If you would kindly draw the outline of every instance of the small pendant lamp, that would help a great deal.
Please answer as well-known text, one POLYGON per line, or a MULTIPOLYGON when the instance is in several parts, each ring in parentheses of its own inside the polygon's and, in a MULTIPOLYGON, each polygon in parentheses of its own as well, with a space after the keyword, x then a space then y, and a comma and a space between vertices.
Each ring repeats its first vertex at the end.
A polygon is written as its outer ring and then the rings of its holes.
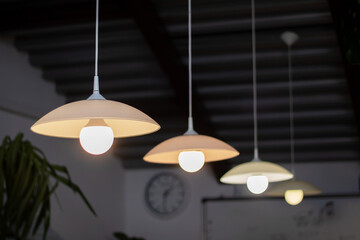
POLYGON ((281 35, 281 38, 285 43, 288 47, 288 55, 289 77, 289 83, 290 115, 290 136, 291 154, 291 158, 292 172, 294 176, 294 179, 274 185, 268 192, 267 195, 272 196, 284 196, 287 203, 291 205, 296 205, 302 202, 304 196, 318 195, 322 193, 320 189, 311 184, 307 182, 301 181, 295 179, 295 171, 294 136, 294 115, 293 111, 294 107, 293 100, 292 72, 292 65, 291 50, 292 46, 298 39, 298 34, 291 32, 286 32, 281 35))
POLYGON ((293 174, 281 166, 273 163, 269 162, 262 161, 259 157, 258 150, 258 133, 257 110, 257 90, 256 67, 256 46, 255 23, 255 4, 254 0, 251 1, 252 7, 252 43, 253 65, 253 103, 254 125, 254 157, 252 161, 238 165, 230 170, 225 174, 221 177, 220 182, 227 184, 247 184, 248 189, 255 194, 260 194, 264 192, 267 188, 269 182, 276 182, 288 180, 292 178, 293 174))
POLYGON ((100 94, 99 88, 98 65, 98 40, 99 18, 99 0, 96 0, 96 21, 95 66, 95 70, 93 94, 86 100, 73 102, 62 106, 52 111, 44 116, 31 127, 32 131, 38 134, 55 137, 68 138, 79 138, 82 146, 86 151, 92 154, 97 155, 104 153, 111 148, 114 138, 137 136, 151 133, 160 129, 160 125, 151 118, 137 109, 125 104, 119 102, 107 100, 100 94))
POLYGON ((239 155, 238 151, 226 143, 213 137, 198 134, 193 128, 192 107, 192 55, 191 12, 191 0, 188 0, 188 54, 189 62, 188 60, 189 74, 189 106, 188 129, 183 135, 171 138, 159 144, 152 149, 144 156, 144 160, 151 163, 170 164, 179 164, 182 169, 188 172, 195 172, 201 169, 205 162, 209 162, 229 159, 239 155))

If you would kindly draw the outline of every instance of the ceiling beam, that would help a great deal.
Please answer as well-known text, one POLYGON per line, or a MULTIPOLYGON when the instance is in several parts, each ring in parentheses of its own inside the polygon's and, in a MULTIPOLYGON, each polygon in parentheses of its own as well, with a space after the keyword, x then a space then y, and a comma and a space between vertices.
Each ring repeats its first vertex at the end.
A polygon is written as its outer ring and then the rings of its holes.
MULTIPOLYGON (((0 3, 0 33, 6 33, 23 32, 36 29, 49 28, 58 26, 62 26, 78 24, 91 23, 95 21, 95 1, 81 1, 77 2, 69 1, 21 1, 0 3)), ((102 21, 124 19, 129 17, 122 1, 110 0, 105 0, 101 2, 100 17, 102 21)))

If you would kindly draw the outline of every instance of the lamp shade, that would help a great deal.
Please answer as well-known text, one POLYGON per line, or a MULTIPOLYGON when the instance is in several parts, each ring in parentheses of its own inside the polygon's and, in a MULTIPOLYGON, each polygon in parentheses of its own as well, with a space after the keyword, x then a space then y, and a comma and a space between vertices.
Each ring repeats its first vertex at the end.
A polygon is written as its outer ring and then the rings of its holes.
POLYGON ((147 115, 133 107, 119 102, 108 100, 83 100, 70 103, 62 106, 50 112, 37 121, 31 128, 33 132, 47 136, 67 138, 79 138, 81 130, 88 124, 90 120, 102 119, 112 130, 115 138, 135 136, 147 134, 154 132, 160 129, 160 126, 151 118, 147 115))
POLYGON ((144 156, 144 160, 148 162, 166 164, 178 164, 179 153, 186 151, 200 151, 204 154, 205 158, 205 162, 217 161, 222 160, 229 159, 239 155, 238 151, 226 143, 213 137, 208 136, 204 135, 197 135, 184 135, 171 138, 159 144, 152 149, 144 156))
POLYGON ((259 175, 266 176, 269 182, 275 182, 288 180, 293 178, 293 174, 281 166, 273 163, 258 160, 253 161, 241 164, 229 170, 226 174, 221 177, 220 182, 228 184, 246 184, 249 177, 251 176, 255 176, 259 175))
POLYGON ((320 189, 313 185, 304 181, 293 180, 284 182, 275 185, 270 188, 267 193, 268 196, 272 196, 283 197, 286 191, 291 190, 302 190, 304 195, 306 196, 317 195, 323 193, 320 189))

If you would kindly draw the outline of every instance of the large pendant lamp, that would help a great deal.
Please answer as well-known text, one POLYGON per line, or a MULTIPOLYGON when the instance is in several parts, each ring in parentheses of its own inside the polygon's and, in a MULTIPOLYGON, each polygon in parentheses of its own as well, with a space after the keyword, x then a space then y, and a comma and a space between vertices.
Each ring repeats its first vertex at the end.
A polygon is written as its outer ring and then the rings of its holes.
POLYGON ((281 166, 273 163, 269 162, 262 161, 259 157, 258 150, 258 133, 257 110, 257 90, 256 67, 256 46, 255 23, 255 4, 254 0, 251 1, 252 7, 252 44, 253 66, 253 104, 254 126, 254 157, 252 161, 238 165, 230 170, 224 175, 221 177, 220 182, 228 184, 247 184, 249 191, 255 194, 261 194, 267 189, 269 182, 276 182, 288 180, 292 178, 293 174, 281 166))
POLYGON ((113 142, 113 138, 127 137, 148 134, 159 130, 160 126, 151 118, 137 109, 123 103, 107 100, 100 94, 99 88, 98 65, 98 40, 99 18, 99 0, 96 0, 96 17, 95 70, 93 94, 86 100, 73 102, 62 106, 52 111, 44 116, 31 127, 32 131, 39 134, 48 136, 66 138, 79 138, 82 147, 88 152, 92 154, 97 155, 104 153, 111 148, 113 142))
POLYGON ((188 172, 195 172, 201 169, 205 162, 217 161, 232 158, 239 155, 238 151, 226 143, 213 137, 198 134, 193 128, 192 107, 192 46, 191 39, 192 41, 191 26, 191 0, 189 0, 188 3, 188 50, 189 84, 189 106, 188 129, 183 135, 171 138, 159 144, 152 149, 144 156, 144 160, 151 163, 170 164, 179 164, 182 169, 188 172))
POLYGON ((304 181, 300 181, 295 179, 295 162, 294 139, 294 115, 293 111, 294 107, 293 101, 292 66, 291 50, 292 46, 298 39, 298 34, 291 32, 286 32, 281 35, 281 38, 285 43, 288 47, 288 55, 289 77, 289 82, 290 116, 290 137, 291 155, 291 159, 292 171, 294 175, 294 179, 274 185, 267 193, 267 195, 272 196, 284 196, 287 203, 291 205, 296 205, 302 202, 304 196, 308 196, 321 194, 321 190, 309 183, 304 181))

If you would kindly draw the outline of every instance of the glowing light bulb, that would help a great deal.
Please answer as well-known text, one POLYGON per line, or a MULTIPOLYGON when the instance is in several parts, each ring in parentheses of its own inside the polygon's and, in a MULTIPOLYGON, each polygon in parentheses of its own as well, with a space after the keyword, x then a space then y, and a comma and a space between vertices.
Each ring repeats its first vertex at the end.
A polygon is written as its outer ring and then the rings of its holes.
POLYGON ((184 170, 191 173, 196 172, 202 168, 205 162, 205 155, 200 151, 184 151, 180 153, 178 159, 180 167, 184 170))
POLYGON ((104 153, 108 151, 111 147, 113 143, 114 139, 114 135, 112 129, 105 124, 104 120, 100 119, 99 120, 95 119, 96 120, 90 120, 88 124, 81 130, 80 135, 80 143, 84 150, 89 153, 95 155, 99 155, 104 153))
POLYGON ((252 192, 254 194, 259 194, 264 193, 267 188, 269 183, 267 177, 262 175, 254 175, 256 176, 252 176, 248 177, 247 182, 247 187, 251 193, 252 192))
POLYGON ((287 190, 285 193, 285 199, 288 204, 293 205, 297 205, 302 202, 304 195, 303 190, 287 190))

